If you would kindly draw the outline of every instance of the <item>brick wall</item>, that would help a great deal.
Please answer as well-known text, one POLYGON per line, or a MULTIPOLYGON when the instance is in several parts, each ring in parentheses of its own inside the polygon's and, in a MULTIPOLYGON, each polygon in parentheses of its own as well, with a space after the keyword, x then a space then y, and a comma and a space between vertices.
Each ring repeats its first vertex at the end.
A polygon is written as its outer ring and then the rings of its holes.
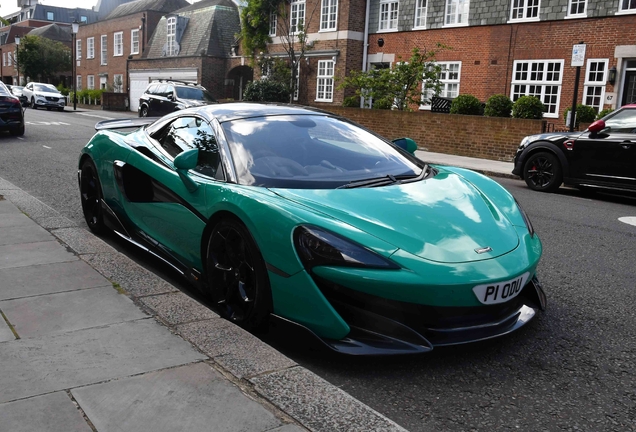
POLYGON ((525 136, 542 132, 544 121, 520 119, 457 115, 422 112, 411 112, 349 108, 330 106, 327 110, 356 122, 389 139, 409 137, 415 140, 421 150, 502 161, 511 161, 521 140, 525 136))

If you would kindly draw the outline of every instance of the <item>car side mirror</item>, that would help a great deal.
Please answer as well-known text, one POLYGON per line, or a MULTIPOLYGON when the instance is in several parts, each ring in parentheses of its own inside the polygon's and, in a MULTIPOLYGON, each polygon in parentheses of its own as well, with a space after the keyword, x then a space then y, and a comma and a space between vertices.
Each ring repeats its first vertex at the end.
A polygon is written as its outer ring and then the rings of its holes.
POLYGON ((168 94, 167 97, 168 100, 173 101, 174 101, 174 95, 172 94, 168 94))
POLYGON ((401 138, 397 138, 391 141, 394 143, 394 144, 412 154, 415 154, 415 152, 418 148, 418 147, 416 143, 413 139, 405 137, 401 138))
POLYGON ((606 128, 606 125, 604 120, 598 120, 589 125, 588 130, 589 131, 594 134, 601 132, 602 130, 606 128))
POLYGON ((199 151, 198 149, 190 149, 180 153, 180 154, 175 157, 174 161, 174 165, 179 176, 189 192, 193 192, 197 190, 198 186, 188 175, 188 170, 193 169, 197 166, 199 151))

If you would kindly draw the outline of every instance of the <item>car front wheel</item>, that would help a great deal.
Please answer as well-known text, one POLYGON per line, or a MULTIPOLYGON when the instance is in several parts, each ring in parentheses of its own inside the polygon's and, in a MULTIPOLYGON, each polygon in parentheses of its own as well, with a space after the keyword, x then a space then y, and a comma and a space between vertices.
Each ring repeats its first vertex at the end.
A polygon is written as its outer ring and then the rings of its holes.
POLYGON ((36 109, 37 109, 37 106, 35 102, 34 98, 31 98, 31 104, 30 102, 31 108, 36 109))
POLYGON ((84 216, 89 229, 96 234, 102 234, 105 230, 105 226, 103 220, 103 213, 101 204, 102 198, 102 192, 96 166, 92 160, 87 158, 81 165, 80 174, 80 181, 81 203, 84 216))
POLYGON ((559 188, 562 182, 562 169, 559 161, 556 155, 548 152, 538 152, 529 157, 524 166, 524 179, 529 188, 536 191, 553 192, 559 188))
POLYGON ((210 236, 207 247, 207 279, 209 287, 209 294, 222 316, 249 331, 260 331, 266 329, 272 302, 268 276, 264 261, 256 244, 246 227, 241 223, 232 219, 224 219, 215 225, 210 236))
POLYGON ((147 117, 148 115, 148 108, 146 106, 142 106, 140 112, 140 117, 147 117))

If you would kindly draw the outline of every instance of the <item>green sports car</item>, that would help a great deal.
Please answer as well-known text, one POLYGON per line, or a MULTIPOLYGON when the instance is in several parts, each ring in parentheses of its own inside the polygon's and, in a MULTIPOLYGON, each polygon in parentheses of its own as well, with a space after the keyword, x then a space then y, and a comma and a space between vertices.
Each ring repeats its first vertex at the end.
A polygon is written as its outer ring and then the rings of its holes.
POLYGON ((163 259, 209 296, 222 316, 251 331, 261 330, 273 320, 286 322, 310 332, 332 349, 342 353, 379 355, 428 352, 436 346, 459 344, 502 336, 520 327, 545 308, 546 298, 535 272, 543 249, 529 219, 511 194, 493 180, 469 170, 425 164, 404 148, 408 138, 392 143, 347 120, 321 110, 285 105, 230 103, 186 109, 158 119, 109 120, 96 124, 97 133, 81 151, 78 173, 83 211, 89 228, 97 234, 108 230, 163 259))

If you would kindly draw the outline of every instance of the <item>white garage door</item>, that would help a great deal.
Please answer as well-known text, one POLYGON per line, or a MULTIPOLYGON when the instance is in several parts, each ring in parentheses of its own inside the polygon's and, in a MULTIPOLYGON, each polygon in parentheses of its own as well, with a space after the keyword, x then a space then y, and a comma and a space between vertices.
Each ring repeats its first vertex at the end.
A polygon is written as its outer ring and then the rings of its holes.
POLYGON ((137 111, 139 104, 139 99, 150 81, 158 79, 172 79, 193 82, 197 82, 197 68, 184 68, 182 69, 154 69, 132 70, 129 71, 130 83, 130 107, 131 111, 137 111))

